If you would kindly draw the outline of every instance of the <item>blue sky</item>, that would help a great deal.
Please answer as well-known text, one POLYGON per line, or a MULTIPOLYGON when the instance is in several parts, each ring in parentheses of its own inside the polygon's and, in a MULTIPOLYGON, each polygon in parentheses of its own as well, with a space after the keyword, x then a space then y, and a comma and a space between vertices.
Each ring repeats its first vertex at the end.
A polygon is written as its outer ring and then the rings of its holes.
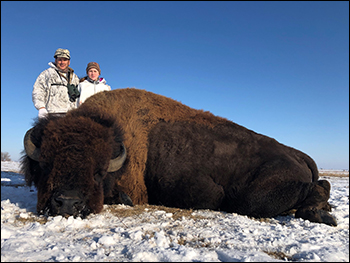
POLYGON ((102 76, 113 89, 134 87, 170 97, 194 108, 209 111, 306 153, 315 160, 320 169, 349 169, 349 2, 313 2, 219 2, 116 2, 112 1, 62 2, 31 2, 1 1, 1 152, 8 152, 13 160, 19 160, 23 147, 23 136, 31 126, 37 114, 32 102, 32 87, 38 75, 47 68, 57 48, 68 48, 71 53, 71 66, 79 77, 84 77, 87 62, 95 61, 100 64, 102 76))

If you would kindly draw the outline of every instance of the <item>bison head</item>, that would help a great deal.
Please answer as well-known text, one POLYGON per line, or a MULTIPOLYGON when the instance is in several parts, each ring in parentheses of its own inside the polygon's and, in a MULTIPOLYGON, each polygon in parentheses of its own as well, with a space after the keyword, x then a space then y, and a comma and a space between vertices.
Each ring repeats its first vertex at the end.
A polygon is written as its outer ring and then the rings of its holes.
POLYGON ((27 132, 24 138, 25 153, 21 159, 22 171, 25 175, 26 182, 30 187, 33 182, 38 191, 38 198, 37 209, 40 214, 86 217, 89 213, 97 213, 102 210, 104 199, 104 180, 107 175, 120 169, 126 158, 126 150, 122 141, 122 131, 115 123, 112 118, 92 118, 84 116, 73 116, 68 114, 64 117, 51 116, 37 121, 32 129, 27 132))

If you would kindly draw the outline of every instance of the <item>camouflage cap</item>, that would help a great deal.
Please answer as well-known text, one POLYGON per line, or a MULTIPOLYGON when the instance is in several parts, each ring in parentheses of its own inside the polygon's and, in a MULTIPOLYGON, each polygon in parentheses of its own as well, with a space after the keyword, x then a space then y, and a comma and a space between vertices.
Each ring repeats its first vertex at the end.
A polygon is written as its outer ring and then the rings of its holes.
POLYGON ((66 49, 58 48, 55 53, 54 56, 54 58, 61 57, 66 58, 70 60, 70 53, 68 49, 66 49))

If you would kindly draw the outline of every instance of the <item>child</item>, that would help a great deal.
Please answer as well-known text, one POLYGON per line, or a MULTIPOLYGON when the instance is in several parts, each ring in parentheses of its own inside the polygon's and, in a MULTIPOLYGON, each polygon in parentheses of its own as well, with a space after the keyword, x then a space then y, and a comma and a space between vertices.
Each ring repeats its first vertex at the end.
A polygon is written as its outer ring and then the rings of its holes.
POLYGON ((80 91, 80 96, 77 101, 77 105, 78 107, 89 97, 99 92, 103 91, 107 91, 112 90, 110 86, 106 84, 106 80, 103 78, 99 78, 101 72, 99 64, 95 62, 89 62, 86 69, 87 76, 81 78, 78 87, 79 93, 80 91))

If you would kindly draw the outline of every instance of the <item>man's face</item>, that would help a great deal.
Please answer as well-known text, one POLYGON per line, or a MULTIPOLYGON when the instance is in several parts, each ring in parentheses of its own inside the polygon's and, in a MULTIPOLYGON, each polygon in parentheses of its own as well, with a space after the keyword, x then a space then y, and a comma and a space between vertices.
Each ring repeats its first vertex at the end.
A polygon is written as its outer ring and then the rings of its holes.
POLYGON ((63 71, 67 70, 67 69, 70 64, 70 60, 66 58, 60 57, 56 57, 55 59, 55 63, 58 68, 63 71))

